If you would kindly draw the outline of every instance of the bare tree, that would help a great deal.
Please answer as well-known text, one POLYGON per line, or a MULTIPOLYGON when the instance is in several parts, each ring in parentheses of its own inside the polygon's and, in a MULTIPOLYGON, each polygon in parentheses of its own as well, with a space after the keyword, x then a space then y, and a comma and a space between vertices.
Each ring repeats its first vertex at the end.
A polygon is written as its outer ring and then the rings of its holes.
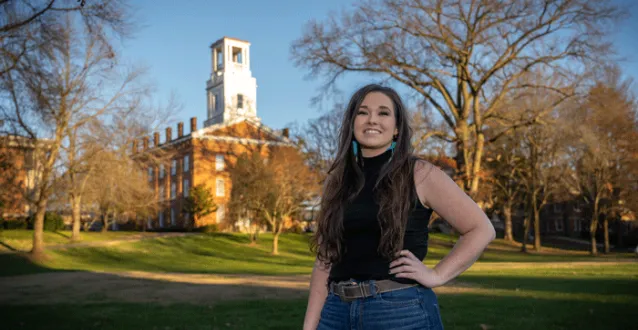
POLYGON ((0 77, 18 66, 23 57, 33 52, 37 52, 39 47, 44 47, 57 37, 57 26, 60 16, 67 14, 72 14, 82 22, 83 28, 97 34, 102 41, 109 40, 108 34, 119 36, 127 36, 133 28, 124 0, 93 0, 89 1, 65 0, 6 0, 0 2, 0 59, 0 77))
POLYGON ((36 209, 34 225, 34 241, 32 254, 37 255, 43 253, 42 229, 44 213, 54 183, 53 178, 59 176, 60 154, 66 149, 68 156, 76 153, 68 153, 69 148, 75 148, 73 136, 77 129, 102 116, 110 110, 125 107, 122 103, 128 95, 137 93, 133 83, 139 75, 139 71, 123 72, 116 65, 116 57, 111 46, 103 40, 102 30, 100 26, 95 26, 89 31, 78 30, 73 17, 68 14, 59 18, 56 27, 56 39, 52 39, 46 47, 37 48, 27 56, 23 56, 15 69, 2 75, 2 89, 7 99, 2 104, 2 113, 8 123, 4 125, 35 141, 44 136, 48 138, 47 150, 38 154, 43 155, 41 176, 34 202, 36 209))
POLYGON ((272 254, 278 254, 278 239, 283 229, 284 221, 295 215, 301 209, 303 202, 311 199, 317 192, 317 182, 316 178, 306 165, 303 158, 296 149, 289 148, 273 148, 266 159, 259 153, 245 154, 239 157, 236 164, 231 171, 231 176, 233 180, 233 189, 231 195, 232 205, 243 205, 248 210, 258 213, 271 226, 274 236, 272 254))
POLYGON ((516 131, 503 137, 491 145, 487 149, 487 159, 486 166, 493 171, 487 181, 488 184, 494 187, 494 203, 499 208, 504 220, 504 239, 507 241, 514 241, 512 218, 512 213, 516 206, 522 204, 523 192, 522 186, 519 179, 522 173, 524 162, 524 157, 520 153, 520 142, 521 136, 516 131))
POLYGON ((323 23, 312 21, 307 25, 303 36, 291 45, 292 56, 298 66, 309 68, 311 76, 325 76, 327 87, 333 87, 338 78, 349 72, 363 72, 391 79, 409 88, 432 105, 448 126, 449 130, 429 133, 434 137, 453 141, 456 151, 456 158, 464 188, 472 195, 477 193, 485 145, 494 141, 513 128, 534 123, 538 117, 529 118, 523 122, 512 122, 491 137, 485 137, 485 126, 502 115, 502 103, 511 92, 522 89, 536 89, 543 93, 562 95, 566 92, 540 82, 534 84, 518 79, 527 72, 540 69, 547 73, 558 73, 572 78, 578 70, 608 54, 610 47, 606 37, 610 31, 609 27, 620 17, 620 10, 609 1, 563 0, 508 0, 504 1, 488 0, 457 1, 453 0, 387 0, 379 2, 359 3, 339 18, 335 15, 323 23))
POLYGON ((324 181, 328 171, 337 153, 338 146, 337 133, 340 129, 345 107, 341 104, 335 104, 333 109, 317 118, 310 120, 293 134, 295 140, 306 157, 310 168, 320 174, 320 184, 324 181))
POLYGON ((636 179, 634 167, 638 150, 635 145, 635 138, 638 134, 638 123, 636 119, 636 102, 631 92, 631 81, 621 79, 620 70, 616 67, 610 67, 603 78, 593 86, 584 102, 573 108, 572 116, 579 119, 573 128, 574 135, 571 155, 573 174, 564 178, 564 182, 573 190, 578 191, 588 206, 591 213, 590 228, 592 254, 597 254, 596 234, 601 216, 603 221, 605 254, 609 252, 608 222, 613 217, 620 217, 620 214, 627 211, 625 201, 630 199, 629 195, 635 194, 636 179))

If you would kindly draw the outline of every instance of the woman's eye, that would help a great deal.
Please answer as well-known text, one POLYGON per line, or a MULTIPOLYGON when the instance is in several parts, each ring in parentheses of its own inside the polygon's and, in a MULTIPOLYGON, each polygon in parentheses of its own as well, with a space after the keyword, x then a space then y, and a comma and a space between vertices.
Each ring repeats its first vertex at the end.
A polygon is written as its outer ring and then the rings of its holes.
POLYGON ((380 114, 384 116, 388 116, 389 114, 389 112, 381 112, 380 114))
POLYGON ((365 114, 367 113, 364 111, 358 111, 357 115, 358 113, 358 115, 365 114))

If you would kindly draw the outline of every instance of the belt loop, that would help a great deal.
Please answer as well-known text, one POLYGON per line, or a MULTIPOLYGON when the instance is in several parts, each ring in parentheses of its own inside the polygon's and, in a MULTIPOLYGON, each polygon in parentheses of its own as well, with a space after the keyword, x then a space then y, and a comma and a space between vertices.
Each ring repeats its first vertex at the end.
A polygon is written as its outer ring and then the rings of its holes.
POLYGON ((370 292, 372 296, 372 297, 376 297, 377 293, 377 286, 375 282, 375 280, 370 280, 369 284, 370 286, 370 292))

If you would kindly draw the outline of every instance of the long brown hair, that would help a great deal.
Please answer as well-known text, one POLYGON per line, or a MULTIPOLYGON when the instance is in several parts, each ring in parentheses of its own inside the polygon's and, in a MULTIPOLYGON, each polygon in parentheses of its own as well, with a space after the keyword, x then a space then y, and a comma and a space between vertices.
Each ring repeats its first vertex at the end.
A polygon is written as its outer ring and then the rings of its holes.
POLYGON ((327 264, 338 262, 343 255, 343 211, 346 204, 354 199, 361 191, 364 185, 364 175, 355 158, 352 143, 355 139, 354 134, 354 119, 366 95, 372 92, 380 92, 392 99, 398 134, 395 139, 396 145, 391 160, 381 168, 374 192, 375 200, 379 205, 378 221, 381 231, 381 237, 378 247, 378 252, 389 260, 403 247, 404 233, 410 207, 415 197, 413 187, 413 168, 414 160, 411 143, 412 131, 408 121, 407 112, 401 99, 394 89, 374 84, 363 87, 354 93, 344 114, 339 135, 339 142, 337 155, 328 172, 317 220, 317 231, 310 241, 310 249, 317 254, 318 259, 327 264))

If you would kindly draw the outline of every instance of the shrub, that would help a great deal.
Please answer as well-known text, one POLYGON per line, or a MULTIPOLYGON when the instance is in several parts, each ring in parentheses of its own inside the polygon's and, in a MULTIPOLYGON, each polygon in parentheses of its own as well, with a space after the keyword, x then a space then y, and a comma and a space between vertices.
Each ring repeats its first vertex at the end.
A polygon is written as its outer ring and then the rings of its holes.
POLYGON ((301 224, 296 224, 285 230, 283 231, 287 233, 301 234, 305 231, 304 230, 301 224))
POLYGON ((50 231, 55 232, 64 229, 64 222, 63 218, 59 214, 51 212, 47 212, 45 213, 44 224, 44 230, 46 231, 50 231))
POLYGON ((197 228, 196 231, 204 233, 216 233, 220 231, 218 224, 209 224, 211 225, 207 225, 200 227, 197 228))
POLYGON ((28 229, 28 223, 26 219, 22 218, 19 218, 11 220, 6 220, 2 221, 2 228, 5 229, 9 230, 22 229, 28 229))

